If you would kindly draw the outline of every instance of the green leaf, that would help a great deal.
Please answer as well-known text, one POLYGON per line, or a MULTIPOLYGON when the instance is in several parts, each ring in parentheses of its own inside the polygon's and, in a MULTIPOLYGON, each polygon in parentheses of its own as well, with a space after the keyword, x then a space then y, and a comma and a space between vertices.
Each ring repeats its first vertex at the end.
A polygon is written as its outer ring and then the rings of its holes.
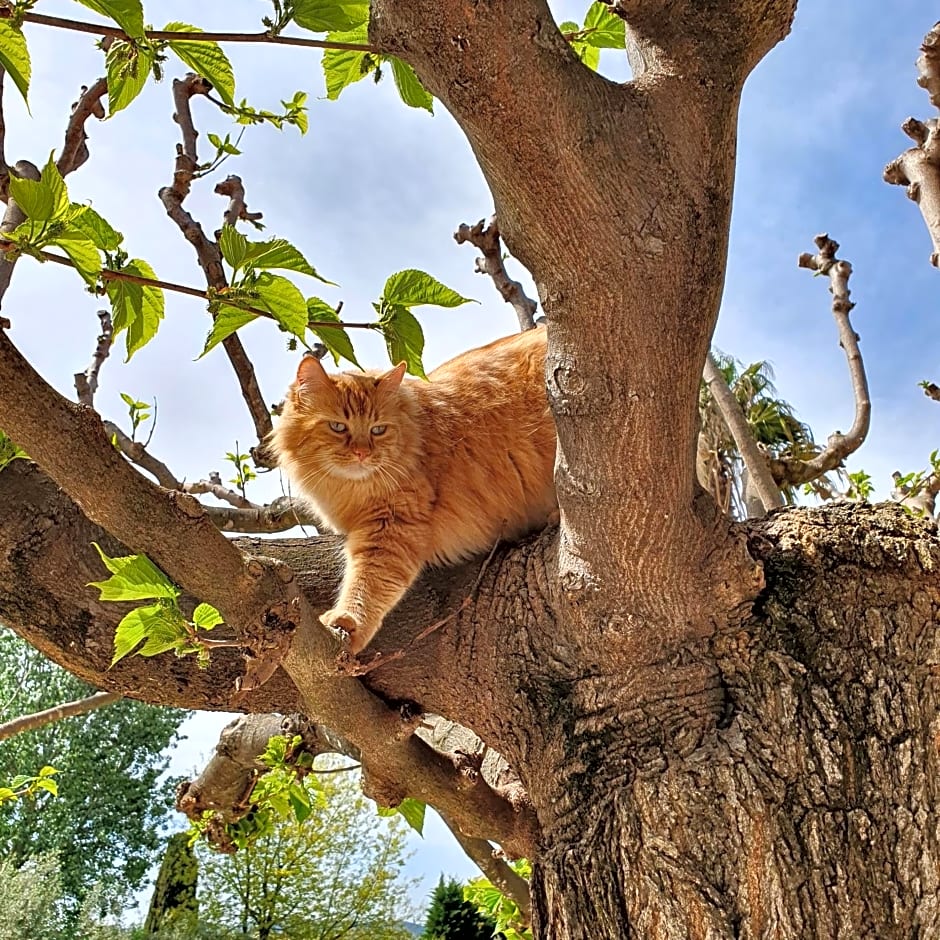
POLYGON ((71 227, 81 232, 99 249, 103 251, 114 251, 118 249, 123 240, 123 234, 117 231, 101 216, 89 206, 75 203, 71 203, 68 221, 71 227))
POLYGON ((50 793, 54 796, 58 796, 58 787, 56 781, 49 779, 40 779, 35 781, 35 788, 38 789, 44 790, 50 793))
POLYGON ((282 238, 274 238, 261 242, 247 242, 246 253, 242 263, 246 268, 263 269, 277 269, 290 270, 309 275, 327 284, 337 286, 319 275, 296 247, 282 238))
POLYGON ((172 648, 180 638, 186 636, 185 630, 179 630, 170 618, 164 604, 157 603, 137 608, 125 615, 116 628, 113 655, 111 666, 136 649, 144 641, 144 645, 140 650, 141 655, 154 655, 172 648))
POLYGON ((302 293, 292 282, 283 277, 265 271, 260 273, 254 281, 253 288, 258 294, 260 305, 270 312, 277 321, 286 331, 303 340, 306 329, 307 319, 307 305, 302 293))
POLYGON ((139 39, 144 37, 144 18, 141 0, 78 0, 79 3, 96 12, 113 20, 132 38, 139 39))
POLYGON ((598 48, 625 49, 625 20, 611 12, 609 5, 599 2, 593 2, 586 15, 584 26, 585 35, 582 40, 589 45, 598 48))
POLYGON ((223 306, 215 319, 211 330, 206 340, 204 348, 198 359, 200 359, 227 337, 249 322, 258 319, 258 315, 229 306, 223 306))
POLYGON ((41 172, 40 181, 51 191, 53 202, 53 212, 52 219, 64 218, 69 213, 70 205, 66 184, 58 169, 51 153, 50 157, 41 172))
MULTIPOLYGON (((112 303, 114 337, 126 329, 127 361, 155 335, 164 316, 164 298, 162 289, 120 280, 108 280, 104 287, 112 303)), ((154 270, 142 259, 132 259, 120 269, 126 273, 155 280, 154 270)))
POLYGON ((236 271, 243 265, 248 251, 248 239, 232 225, 225 224, 221 229, 218 240, 219 247, 225 261, 236 271))
POLYGON ((195 609, 193 613, 192 622, 199 628, 206 630, 210 630, 216 626, 224 623, 224 619, 217 609, 206 603, 200 603, 195 609))
MULTIPOLYGON (((214 42, 178 40, 171 40, 167 43, 174 53, 191 69, 209 81, 217 91, 224 102, 231 107, 235 107, 235 77, 230 61, 219 45, 214 42)), ((164 27, 164 31, 183 32, 202 32, 200 28, 181 22, 170 22, 164 27)))
POLYGON ((51 155, 41 172, 40 181, 25 179, 10 175, 9 187, 11 195, 30 220, 51 221, 65 218, 69 214, 70 208, 67 189, 51 155))
POLYGON ((571 45, 581 62, 593 71, 597 71, 600 60, 600 53, 599 48, 582 41, 573 41, 571 45))
POLYGON ((134 555, 111 558, 106 555, 97 543, 92 543, 112 577, 103 582, 93 582, 88 585, 100 589, 100 600, 109 601, 127 601, 160 598, 175 600, 179 595, 179 590, 161 570, 145 555, 134 555))
POLYGON ((426 810, 426 804, 418 800, 411 798, 404 798, 398 808, 400 813, 408 823, 418 834, 423 836, 423 828, 426 810))
POLYGON ((51 240, 50 244, 58 245, 68 256, 78 272, 90 287, 96 286, 99 274, 102 268, 101 258, 98 249, 92 241, 88 239, 85 233, 69 225, 51 240))
POLYGON ((402 306, 395 305, 387 307, 379 323, 385 338, 390 360, 394 365, 403 360, 407 363, 407 372, 426 379, 422 361, 424 342, 423 331, 418 321, 408 309, 402 306))
POLYGON ((312 812, 311 802, 302 786, 292 786, 288 793, 289 800, 294 813, 295 820, 302 825, 312 812))
MULTIPOLYGON (((326 49, 323 54, 321 62, 325 77, 328 99, 335 101, 346 87, 360 80, 374 70, 378 64, 378 56, 369 53, 338 49, 326 49)), ((351 43, 368 43, 368 36, 365 27, 348 32, 329 33, 327 37, 328 41, 351 43)))
POLYGON ((0 429, 0 470, 2 470, 15 459, 27 459, 26 453, 20 448, 0 429))
POLYGON ((473 301, 460 295, 421 270, 407 269, 390 276, 386 282, 382 299, 388 304, 410 307, 427 304, 451 308, 473 301))
POLYGON ((21 178, 16 176, 11 172, 9 179, 9 191, 10 195, 28 218, 43 221, 50 219, 54 210, 54 197, 48 186, 39 181, 21 178))
POLYGON ((369 0, 294 0, 294 10, 293 19, 301 27, 315 32, 334 31, 348 31, 367 24, 369 13, 369 0))
POLYGON ((28 105, 28 91, 31 75, 31 64, 26 41, 21 29, 13 27, 8 20, 0 20, 0 65, 6 70, 28 105))
MULTIPOLYGON (((337 366, 342 358, 347 360, 362 369, 356 358, 352 343, 346 331, 341 328, 322 327, 308 326, 332 356, 337 366)), ((308 321, 331 322, 341 322, 339 317, 334 308, 321 299, 316 297, 307 298, 307 307, 308 321)))
POLYGON ((151 72, 154 60, 154 51, 148 47, 141 47, 122 41, 116 41, 111 46, 106 57, 109 104, 109 117, 128 106, 141 92, 151 72))
POLYGON ((411 107, 424 109, 433 114, 433 97, 423 85, 412 67, 402 60, 396 57, 389 57, 393 76, 395 84, 403 101, 411 107))
POLYGON ((426 804, 413 798, 404 798, 397 807, 377 807, 378 815, 382 817, 390 817, 399 813, 418 834, 423 836, 423 828, 426 810, 426 804))
POLYGON ((59 772, 57 769, 49 765, 44 765, 39 773, 39 778, 45 778, 50 777, 58 774, 59 772))

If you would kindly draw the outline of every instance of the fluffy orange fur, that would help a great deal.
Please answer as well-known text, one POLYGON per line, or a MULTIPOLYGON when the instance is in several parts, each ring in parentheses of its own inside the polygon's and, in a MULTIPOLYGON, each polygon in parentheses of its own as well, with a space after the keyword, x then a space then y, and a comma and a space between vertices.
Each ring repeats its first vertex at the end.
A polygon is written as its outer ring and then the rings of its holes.
POLYGON ((450 564, 490 549, 497 541, 540 528, 555 514, 557 504, 553 481, 555 432, 548 408, 544 382, 545 330, 537 328, 462 354, 433 370, 426 381, 404 377, 404 363, 387 372, 327 374, 317 358, 303 358, 272 439, 280 464, 294 486, 331 528, 345 536, 346 567, 337 605, 319 618, 326 626, 347 632, 350 652, 357 653, 369 643, 386 617, 426 564, 450 564))

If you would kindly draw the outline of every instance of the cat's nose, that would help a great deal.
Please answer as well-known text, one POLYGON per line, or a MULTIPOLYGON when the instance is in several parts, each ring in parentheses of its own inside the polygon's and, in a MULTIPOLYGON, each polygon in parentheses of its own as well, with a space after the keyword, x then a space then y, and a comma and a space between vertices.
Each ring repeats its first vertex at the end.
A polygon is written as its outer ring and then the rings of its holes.
POLYGON ((368 448, 364 447, 354 447, 351 449, 361 463, 366 457, 368 457, 370 452, 368 448))

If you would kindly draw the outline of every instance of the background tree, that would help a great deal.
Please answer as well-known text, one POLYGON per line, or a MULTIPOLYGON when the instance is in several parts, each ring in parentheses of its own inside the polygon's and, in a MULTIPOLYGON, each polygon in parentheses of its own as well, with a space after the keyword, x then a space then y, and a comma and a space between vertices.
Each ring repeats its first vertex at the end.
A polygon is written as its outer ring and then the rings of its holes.
POLYGON ((189 833, 183 832, 172 835, 168 840, 154 888, 143 929, 144 935, 155 935, 175 929, 177 932, 194 929, 198 918, 197 886, 198 882, 198 865, 189 833))
MULTIPOLYGON (((106 328, 71 402, 39 377, 18 347, 21 314, 6 297, 0 334, 0 421, 11 439, 37 462, 14 460, 0 474, 0 616, 71 670, 102 685, 166 704, 304 714, 361 753, 366 791, 383 805, 414 797, 434 804, 482 859, 490 841, 532 860, 533 934, 558 940, 603 936, 917 936, 937 922, 935 632, 940 597, 937 536, 896 507, 836 505, 771 513, 761 524, 735 525, 696 484, 697 399, 724 285, 741 95, 746 77, 791 28, 794 0, 624 0, 591 6, 583 22, 558 22, 544 0, 484 4, 375 0, 334 6, 295 4, 290 10, 326 44, 329 94, 377 69, 392 73, 404 100, 429 107, 428 91, 451 113, 480 163, 506 246, 534 277, 548 328, 547 390, 558 433, 559 526, 470 564, 426 575, 388 620, 366 659, 353 663, 316 621, 336 591, 335 539, 225 539, 219 530, 272 533, 298 518, 282 504, 245 505, 243 448, 235 447, 235 490, 211 477, 187 484, 135 438, 142 403, 131 395, 130 434, 96 417, 94 385, 112 339, 106 328), (105 566, 117 577, 106 590, 130 600, 132 575, 145 573, 146 610, 131 617, 87 590, 105 566), (624 46, 633 75, 623 82, 595 74, 598 46, 624 46), (480 747, 449 749, 435 737, 435 715, 455 720, 476 734, 480 747), (117 623, 120 653, 142 640, 144 653, 109 667, 117 623), (210 670, 204 670, 204 625, 218 628, 210 670), (200 507, 193 496, 219 494, 229 505, 200 507)), ((198 254, 206 289, 181 285, 209 301, 215 340, 235 325, 274 318, 299 340, 338 346, 339 298, 308 297, 271 274, 272 256, 309 278, 311 265, 282 245, 243 240, 235 225, 253 222, 241 179, 219 183, 227 226, 211 238, 193 216, 197 178, 235 145, 197 137, 193 103, 216 100, 245 121, 272 119, 235 106, 233 79, 210 34, 146 33, 138 5, 94 0, 115 19, 97 30, 110 36, 106 78, 84 85, 54 165, 21 162, 10 177, 2 287, 22 254, 64 253, 112 304, 111 330, 128 333, 130 354, 152 333, 164 311, 147 264, 124 256, 120 239, 70 196, 60 181, 89 157, 84 126, 104 105, 117 114, 171 52, 200 73, 173 80, 177 148, 160 204, 198 254)), ((830 435, 822 460, 767 460, 773 485, 796 485, 838 465, 866 437, 870 402, 849 316, 848 264, 822 235, 800 263, 827 277, 851 377, 856 416, 849 431, 830 435)), ((424 279, 420 298, 402 289, 411 276, 385 282, 375 320, 342 322, 376 333, 418 373, 423 336, 407 304, 453 296, 424 279)), ((934 120, 905 124, 915 145, 895 168, 934 233, 937 172, 934 120)), ((260 465, 271 417, 241 340, 230 333, 223 342, 254 423, 260 465)), ((30 30, 40 14, 21 10, 0 36, 12 77, 25 87, 20 19, 30 30)), ((937 34, 932 31, 919 60, 920 82, 937 104, 937 34)), ((286 24, 285 4, 276 4, 263 41, 311 42, 286 24)), ((303 123, 303 101, 294 96, 275 120, 303 123)))
MULTIPOLYGON (((125 699, 89 714, 69 718, 18 735, 0 744, 0 778, 10 778, 22 770, 48 764, 58 769, 59 794, 55 800, 20 800, 0 812, 0 856, 17 868, 36 856, 56 857, 60 909, 74 916, 91 887, 100 881, 126 895, 141 887, 161 845, 160 832, 172 808, 172 790, 161 778, 169 762, 164 752, 177 741, 176 730, 185 713, 180 710, 157 708, 125 699)), ((0 628, 0 721, 88 695, 94 690, 49 661, 9 631, 0 628)))
POLYGON ((488 940, 497 935, 495 922, 483 914, 472 904, 464 898, 462 885, 452 879, 445 880, 442 876, 431 897, 431 902, 426 917, 423 937, 427 940, 488 940))
POLYGON ((343 780, 341 775, 313 775, 306 780, 314 810, 302 825, 294 819, 281 822, 246 848, 232 855, 199 851, 200 926, 222 933, 260 938, 287 936, 305 940, 401 940, 411 935, 399 924, 407 907, 407 885, 400 873, 405 860, 404 822, 397 818, 380 821, 353 781, 343 780))

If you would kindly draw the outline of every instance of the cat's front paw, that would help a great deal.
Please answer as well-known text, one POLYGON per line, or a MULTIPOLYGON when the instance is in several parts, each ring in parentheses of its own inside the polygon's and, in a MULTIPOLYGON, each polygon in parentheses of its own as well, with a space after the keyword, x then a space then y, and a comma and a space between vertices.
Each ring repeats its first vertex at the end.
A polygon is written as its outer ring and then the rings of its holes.
POLYGON ((324 612, 319 619, 326 627, 345 634, 348 651, 353 655, 357 654, 367 645, 374 635, 377 628, 366 625, 350 611, 338 607, 324 612))

